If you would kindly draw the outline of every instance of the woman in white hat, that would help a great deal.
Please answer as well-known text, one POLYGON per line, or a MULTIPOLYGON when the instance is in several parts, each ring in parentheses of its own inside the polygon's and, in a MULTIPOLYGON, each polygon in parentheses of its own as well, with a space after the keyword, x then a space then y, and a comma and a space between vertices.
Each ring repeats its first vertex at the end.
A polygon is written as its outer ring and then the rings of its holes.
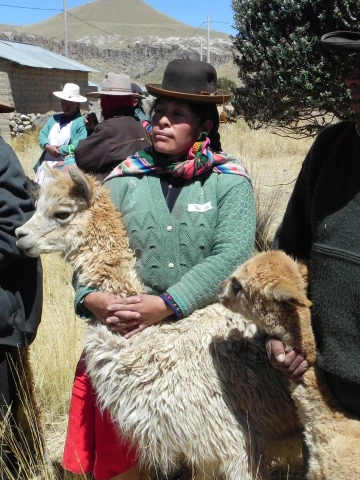
POLYGON ((36 173, 35 182, 41 185, 45 182, 46 175, 43 166, 45 160, 51 168, 64 157, 72 153, 80 140, 87 137, 87 132, 84 123, 84 118, 80 112, 80 103, 86 102, 87 98, 80 95, 80 89, 78 85, 71 83, 66 83, 62 91, 52 92, 55 96, 61 99, 61 103, 62 113, 53 115, 49 119, 40 132, 38 142, 43 151, 38 161, 34 167, 36 173))

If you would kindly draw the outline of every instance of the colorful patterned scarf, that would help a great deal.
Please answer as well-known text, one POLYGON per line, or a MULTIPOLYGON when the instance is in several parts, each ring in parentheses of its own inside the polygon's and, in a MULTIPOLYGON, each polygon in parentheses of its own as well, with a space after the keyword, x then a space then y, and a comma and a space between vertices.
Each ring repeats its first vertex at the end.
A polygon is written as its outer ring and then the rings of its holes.
POLYGON ((115 168, 105 179, 105 181, 118 176, 137 175, 149 173, 170 173, 175 177, 181 177, 187 179, 200 175, 210 170, 219 173, 235 174, 244 176, 251 182, 249 174, 245 166, 238 160, 234 157, 229 157, 219 153, 213 153, 210 148, 210 142, 207 134, 203 132, 200 136, 198 141, 192 146, 186 158, 182 161, 170 163, 168 156, 158 153, 153 147, 149 147, 130 156, 115 168))

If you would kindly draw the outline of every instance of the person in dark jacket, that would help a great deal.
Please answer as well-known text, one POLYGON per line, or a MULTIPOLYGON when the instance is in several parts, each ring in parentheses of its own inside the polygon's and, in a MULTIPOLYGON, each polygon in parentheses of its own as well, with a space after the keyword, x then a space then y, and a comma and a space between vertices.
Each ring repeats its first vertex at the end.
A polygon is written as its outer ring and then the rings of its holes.
MULTIPOLYGON (((10 421, 15 433, 17 431, 16 418, 19 405, 16 370, 19 366, 19 349, 27 347, 31 344, 35 337, 42 313, 42 272, 40 260, 27 257, 19 251, 16 245, 15 230, 26 222, 32 215, 34 211, 34 205, 29 194, 29 185, 24 172, 16 155, 10 146, 0 136, 0 421, 2 425, 10 410, 11 416, 10 421)), ((2 480, 7 479, 8 472, 16 469, 16 460, 2 437, 0 449, 0 476, 2 480)), ((0 113, 7 113, 15 110, 12 106, 0 101, 0 113)))
POLYGON ((107 73, 100 92, 89 92, 88 97, 100 97, 101 109, 104 120, 99 124, 95 114, 88 114, 85 118, 85 125, 88 131, 88 138, 81 140, 75 150, 75 157, 77 166, 86 172, 105 174, 109 172, 130 155, 141 149, 146 148, 149 144, 147 133, 140 120, 136 118, 133 97, 139 94, 132 94, 130 77, 122 74, 107 73))
MULTIPOLYGON (((304 162, 285 213, 282 223, 275 237, 274 246, 295 257, 306 260, 309 264, 309 294, 313 304, 312 312, 313 326, 317 343, 317 361, 324 373, 331 390, 346 411, 360 418, 360 330, 359 326, 360 298, 360 235, 359 218, 360 182, 360 33, 348 32, 333 32, 323 36, 321 40, 325 48, 346 53, 358 53, 354 68, 345 81, 352 98, 352 107, 355 113, 355 121, 345 121, 329 127, 320 133, 310 150, 304 162)), ((293 379, 301 379, 308 366, 306 359, 298 352, 293 351, 286 353, 281 342, 272 338, 267 343, 267 348, 273 364, 284 371, 293 379)))

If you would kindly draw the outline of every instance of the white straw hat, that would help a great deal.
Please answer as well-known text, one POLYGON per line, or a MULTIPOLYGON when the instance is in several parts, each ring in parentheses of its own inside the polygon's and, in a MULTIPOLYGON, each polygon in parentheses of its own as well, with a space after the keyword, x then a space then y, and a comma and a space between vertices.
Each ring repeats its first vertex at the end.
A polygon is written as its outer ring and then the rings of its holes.
POLYGON ((93 97, 97 98, 103 95, 126 96, 137 96, 137 94, 133 94, 131 87, 131 83, 130 78, 128 75, 109 72, 107 73, 103 82, 101 86, 101 90, 96 92, 90 92, 87 94, 89 97, 93 97))
POLYGON ((73 102, 79 103, 86 102, 87 98, 80 95, 80 89, 78 85, 72 83, 68 83, 64 86, 62 91, 59 91, 53 92, 54 95, 62 99, 73 102))

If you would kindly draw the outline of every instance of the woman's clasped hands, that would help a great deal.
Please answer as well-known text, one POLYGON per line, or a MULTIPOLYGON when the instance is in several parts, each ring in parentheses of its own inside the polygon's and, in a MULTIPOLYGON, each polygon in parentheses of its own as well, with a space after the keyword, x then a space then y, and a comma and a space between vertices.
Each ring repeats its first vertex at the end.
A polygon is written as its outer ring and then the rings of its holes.
POLYGON ((174 313, 170 306, 166 304, 161 297, 153 295, 136 295, 125 298, 118 296, 102 292, 93 292, 86 295, 83 305, 112 330, 117 331, 125 335, 125 338, 129 338, 142 331, 149 326, 159 322, 174 313))

